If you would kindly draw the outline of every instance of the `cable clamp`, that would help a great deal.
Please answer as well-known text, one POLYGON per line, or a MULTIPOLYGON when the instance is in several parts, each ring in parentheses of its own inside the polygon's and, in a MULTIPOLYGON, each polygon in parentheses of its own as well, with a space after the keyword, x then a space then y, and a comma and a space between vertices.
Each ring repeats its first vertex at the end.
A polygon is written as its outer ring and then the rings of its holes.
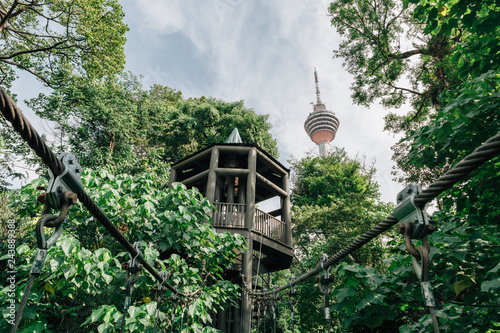
POLYGON ((134 274, 138 273, 138 271, 142 269, 142 265, 140 265, 144 260, 142 252, 142 245, 138 242, 133 243, 133 247, 136 251, 137 252, 135 256, 130 255, 131 259, 130 264, 131 273, 134 274))
POLYGON ((429 281, 425 281, 421 282, 421 290, 423 298, 424 304, 424 306, 434 308, 435 306, 435 302, 433 292, 431 285, 429 281))
POLYGON ((61 203, 61 199, 64 192, 69 191, 76 193, 83 191, 83 185, 80 179, 81 177, 82 169, 75 156, 71 153, 67 152, 59 155, 59 158, 65 168, 63 172, 59 176, 55 177, 49 168, 50 180, 47 189, 47 199, 52 207, 59 210, 61 203))
POLYGON ((421 187, 416 184, 410 184, 402 191, 397 196, 397 205, 392 213, 400 222, 409 222, 411 229, 411 239, 419 239, 428 234, 430 223, 426 212, 427 204, 423 207, 420 207, 415 204, 415 197, 422 192, 421 187))

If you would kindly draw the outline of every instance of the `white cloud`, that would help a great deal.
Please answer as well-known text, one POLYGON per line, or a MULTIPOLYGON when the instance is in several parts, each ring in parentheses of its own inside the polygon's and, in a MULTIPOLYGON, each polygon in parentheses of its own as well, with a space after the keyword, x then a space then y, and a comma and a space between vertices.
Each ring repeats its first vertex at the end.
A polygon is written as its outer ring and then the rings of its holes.
MULTIPOLYGON (((351 78, 342 67, 342 59, 333 59, 333 50, 341 40, 331 25, 327 13, 329 0, 305 1, 299 0, 283 1, 245 1, 241 0, 187 1, 136 0, 136 7, 141 16, 139 23, 144 35, 167 35, 179 32, 192 43, 201 56, 196 66, 209 67, 211 75, 210 83, 202 86, 195 81, 159 82, 182 90, 188 96, 209 95, 227 100, 245 99, 247 106, 255 109, 259 113, 268 113, 273 127, 272 133, 278 142, 282 163, 292 155, 299 158, 315 147, 303 129, 303 123, 311 110, 310 102, 315 100, 313 68, 317 66, 318 70, 322 101, 340 118, 340 128, 332 145, 346 148, 351 156, 366 156, 368 160, 377 159, 378 176, 384 200, 393 202, 400 186, 392 183, 390 174, 393 165, 390 148, 397 140, 383 131, 383 116, 388 112, 377 105, 368 110, 352 104, 349 89, 351 78)), ((184 66, 183 59, 179 58, 175 66, 184 66)))

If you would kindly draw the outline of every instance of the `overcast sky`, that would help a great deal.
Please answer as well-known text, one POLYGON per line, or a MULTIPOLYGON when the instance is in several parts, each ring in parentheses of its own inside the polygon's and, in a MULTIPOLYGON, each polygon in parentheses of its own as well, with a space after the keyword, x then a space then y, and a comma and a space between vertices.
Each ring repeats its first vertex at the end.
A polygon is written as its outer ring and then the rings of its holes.
MULTIPOLYGON (((153 84, 165 85, 181 91, 185 97, 211 96, 228 101, 244 100, 246 106, 261 114, 269 114, 273 127, 271 131, 278 144, 281 162, 286 165, 291 156, 301 158, 309 151, 319 152, 304 130, 304 121, 312 109, 310 102, 315 101, 314 66, 317 67, 322 101, 339 117, 340 125, 336 137, 330 146, 345 147, 351 157, 366 158, 367 164, 376 159, 377 179, 381 187, 382 200, 395 202, 396 194, 402 189, 402 185, 392 182, 391 172, 393 165, 390 148, 398 139, 383 130, 383 117, 389 111, 376 104, 369 109, 352 104, 350 88, 352 79, 342 66, 343 59, 333 59, 333 51, 339 44, 340 38, 330 23, 327 13, 328 1, 281 0, 265 1, 221 0, 206 1, 182 0, 121 0, 126 14, 125 20, 131 30, 127 33, 126 56, 126 69, 137 75, 143 74, 142 82, 145 88, 153 84)), ((39 84, 29 92, 18 93, 19 99, 35 96, 42 89, 39 84)), ((23 77, 13 88, 14 92, 23 91, 25 81, 23 77)), ((31 117, 38 129, 41 125, 31 117)), ((28 117, 32 116, 32 112, 26 112, 28 117)))

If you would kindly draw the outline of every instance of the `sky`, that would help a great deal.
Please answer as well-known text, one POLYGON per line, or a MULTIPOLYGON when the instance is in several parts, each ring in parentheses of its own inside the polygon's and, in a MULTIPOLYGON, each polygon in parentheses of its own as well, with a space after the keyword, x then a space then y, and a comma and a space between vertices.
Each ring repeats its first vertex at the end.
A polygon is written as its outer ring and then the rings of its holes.
MULTIPOLYGON (((155 84, 165 85, 181 91, 185 97, 211 96, 227 101, 244 100, 246 107, 254 109, 257 114, 269 114, 269 120, 273 127, 271 133, 278 143, 280 161, 288 167, 290 158, 302 158, 309 152, 318 153, 317 147, 309 138, 304 129, 304 121, 312 110, 311 102, 315 101, 314 66, 317 68, 322 100, 328 109, 333 111, 341 121, 336 137, 331 146, 344 147, 350 156, 365 159, 369 166, 374 160, 383 201, 395 202, 397 193, 402 189, 402 185, 392 181, 391 171, 395 164, 391 160, 392 153, 390 147, 398 141, 397 137, 383 130, 384 122, 383 118, 389 111, 378 105, 369 108, 353 105, 349 88, 353 79, 342 66, 343 59, 333 59, 333 50, 342 42, 328 18, 328 1, 278 0, 271 1, 215 0, 211 1, 179 0, 121 0, 125 13, 125 21, 130 27, 125 48, 126 70, 142 76, 140 80, 145 88, 155 84)), ((20 100, 35 96, 44 90, 41 84, 31 84, 26 92, 27 82, 31 80, 23 75, 13 88, 20 100)), ((47 127, 20 103, 27 116, 40 131, 47 127)))

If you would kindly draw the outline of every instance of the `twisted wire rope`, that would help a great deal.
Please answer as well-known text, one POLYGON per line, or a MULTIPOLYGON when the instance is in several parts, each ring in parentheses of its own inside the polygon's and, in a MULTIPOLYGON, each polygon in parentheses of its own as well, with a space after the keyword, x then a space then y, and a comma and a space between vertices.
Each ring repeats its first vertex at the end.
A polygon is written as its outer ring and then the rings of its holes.
MULTIPOLYGON (((0 110, 5 119, 9 121, 14 128, 49 168, 55 177, 61 174, 64 170, 64 166, 54 153, 37 132, 25 117, 20 109, 6 91, 0 86, 0 110)), ((110 233, 134 258, 138 254, 134 247, 83 189, 77 193, 79 199, 82 203, 89 211, 110 233)), ((165 287, 171 291, 185 297, 192 297, 201 291, 201 287, 189 293, 180 292, 165 280, 165 287)), ((144 260, 143 267, 147 270, 159 281, 163 281, 157 270, 144 260)))
MULTIPOLYGON (((414 200, 416 205, 422 207, 434 199, 444 191, 450 188, 456 183, 464 178, 480 166, 492 158, 500 154, 500 131, 471 153, 440 177, 427 188, 417 195, 414 200)), ((263 292, 253 292, 251 296, 262 296, 286 290, 290 287, 310 278, 320 273, 324 270, 332 266, 376 237, 389 229, 398 222, 397 218, 391 214, 372 228, 349 244, 344 248, 336 253, 325 262, 324 267, 317 267, 305 273, 294 280, 290 283, 269 291, 263 292)))
MULTIPOLYGON (((467 156, 415 197, 415 204, 422 207, 434 199, 444 191, 450 188, 457 182, 465 177, 484 163, 500 153, 500 131, 467 156)), ((56 176, 64 171, 64 166, 58 159, 25 117, 9 95, 0 86, 0 109, 4 117, 12 124, 14 128, 56 176)), ((263 296, 282 291, 305 280, 314 276, 338 262, 399 222, 394 215, 390 215, 374 227, 335 254, 325 262, 324 267, 318 267, 309 271, 285 285, 265 292, 254 292, 250 290, 251 296, 263 296)), ((137 252, 130 243, 88 195, 84 190, 78 193, 78 198, 89 211, 131 255, 136 256, 137 252)), ((158 281, 163 281, 156 270, 144 260, 143 265, 158 281)), ((178 292, 180 296, 190 297, 198 293, 200 289, 188 294, 178 292)), ((175 293, 176 289, 165 281, 165 287, 175 293)))

